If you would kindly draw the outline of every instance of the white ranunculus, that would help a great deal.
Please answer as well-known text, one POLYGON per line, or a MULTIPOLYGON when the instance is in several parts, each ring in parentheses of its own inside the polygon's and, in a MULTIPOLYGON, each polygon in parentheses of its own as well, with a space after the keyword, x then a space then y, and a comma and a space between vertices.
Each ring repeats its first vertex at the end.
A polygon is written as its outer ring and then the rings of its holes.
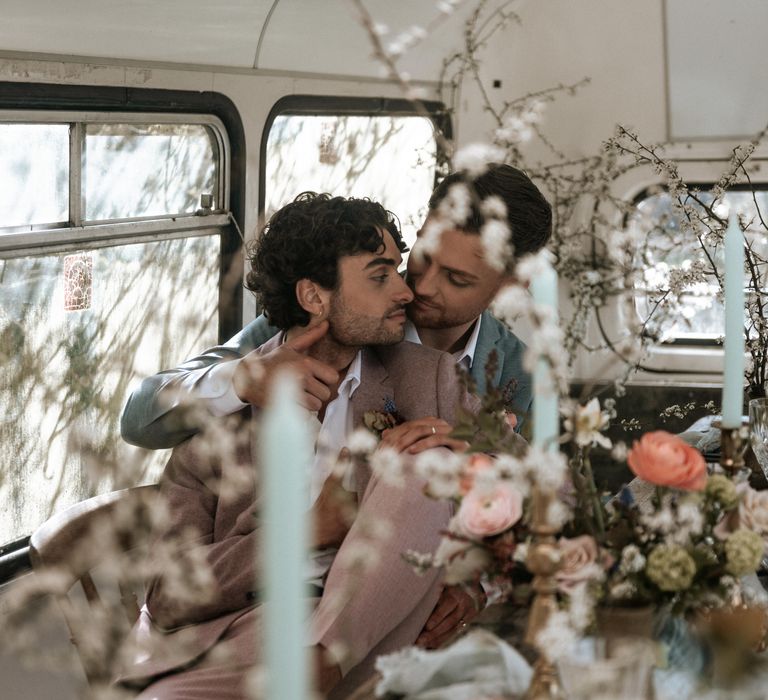
POLYGON ((599 444, 607 449, 611 448, 611 441, 600 432, 608 426, 609 418, 607 414, 601 410, 599 401, 595 396, 586 405, 582 406, 575 403, 565 404, 562 411, 565 417, 564 426, 567 432, 573 435, 577 445, 584 446, 599 444))
POLYGON ((485 549, 464 541, 447 536, 442 538, 435 555, 435 564, 445 568, 444 583, 448 585, 458 584, 471 580, 487 568, 491 561, 490 556, 485 549))
POLYGON ((766 556, 768 556, 768 491, 756 491, 748 486, 744 486, 742 492, 738 509, 739 527, 754 531, 762 537, 764 542, 766 556))

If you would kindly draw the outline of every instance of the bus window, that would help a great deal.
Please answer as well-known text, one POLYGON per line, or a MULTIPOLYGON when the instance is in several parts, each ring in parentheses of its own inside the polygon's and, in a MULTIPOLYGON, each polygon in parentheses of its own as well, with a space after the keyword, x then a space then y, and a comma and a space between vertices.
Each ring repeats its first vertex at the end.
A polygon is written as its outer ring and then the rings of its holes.
MULTIPOLYGON (((185 124, 87 124, 85 135, 85 147, 83 155, 85 190, 85 219, 89 221, 177 214, 193 214, 199 206, 201 193, 213 193, 215 170, 214 141, 204 126, 185 124)), ((215 200, 213 208, 219 208, 215 200)))
POLYGON ((346 196, 369 197, 380 202, 399 218, 406 243, 411 246, 425 217, 428 200, 434 186, 437 151, 434 124, 430 118, 415 115, 367 116, 345 114, 325 115, 301 114, 285 114, 276 116, 268 135, 266 157, 265 211, 267 216, 302 192, 308 190, 346 196))
POLYGON ((14 203, 0 211, 0 447, 4 458, 0 495, 0 544, 20 540, 54 511, 99 493, 156 480, 168 455, 164 452, 144 452, 122 443, 119 431, 119 415, 135 380, 177 363, 218 341, 222 238, 229 224, 226 214, 208 211, 229 205, 224 165, 228 147, 225 130, 215 118, 148 115, 42 114, 38 122, 0 113, 0 173, 10 185, 11 196, 0 187, 0 197, 14 203), (214 204, 199 217, 201 195, 210 195, 214 204))
POLYGON ((69 126, 65 124, 36 124, 0 123, 0 193, 0 228, 62 223, 69 219, 69 188, 69 126))
MULTIPOLYGON (((635 299, 636 308, 641 318, 646 320, 658 301, 670 287, 673 275, 685 274, 699 265, 704 271, 703 280, 690 284, 679 298, 679 308, 666 317, 662 327, 655 329, 665 341, 680 344, 715 345, 722 335, 724 326, 724 310, 719 284, 711 272, 713 262, 721 271, 724 266, 723 243, 709 234, 706 226, 698 224, 700 236, 681 235, 681 231, 696 223, 682 222, 668 192, 662 191, 639 198, 630 223, 637 228, 639 242, 636 269, 643 271, 635 299)), ((768 255, 768 242, 758 227, 760 223, 759 212, 768 211, 768 189, 754 192, 748 191, 731 190, 722 195, 721 201, 728 209, 755 223, 753 236, 747 230, 747 237, 754 251, 762 257, 768 255)), ((709 206, 713 200, 707 185, 699 185, 698 197, 709 206)), ((703 219, 706 219, 704 207, 699 207, 703 219)))

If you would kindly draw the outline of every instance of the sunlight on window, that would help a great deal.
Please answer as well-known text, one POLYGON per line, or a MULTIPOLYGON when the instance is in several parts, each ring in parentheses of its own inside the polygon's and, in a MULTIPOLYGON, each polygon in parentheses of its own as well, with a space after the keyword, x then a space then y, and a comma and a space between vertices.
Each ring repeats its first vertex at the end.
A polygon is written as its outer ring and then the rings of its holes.
MULTIPOLYGON (((707 226, 696 222, 681 222, 668 192, 658 192, 639 200, 630 222, 638 232, 637 268, 643 270, 643 279, 636 291, 636 308, 641 318, 646 318, 660 299, 684 279, 694 280, 684 284, 684 291, 679 297, 679 312, 665 322, 660 334, 665 340, 692 341, 714 341, 721 337, 724 324, 724 311, 719 283, 705 263, 711 259, 720 271, 725 266, 722 240, 710 232, 707 226)), ((764 257, 768 251, 764 229, 760 224, 760 212, 768 212, 768 191, 752 192, 731 190, 722 197, 722 202, 730 212, 737 213, 751 223, 745 235, 753 250, 764 257)), ((708 207, 714 201, 710 193, 703 191, 697 194, 708 207)), ((706 215, 703 207, 698 207, 705 222, 706 215)))
POLYGON ((0 434, 0 448, 4 459, 0 485, 0 545, 29 533, 55 511, 101 492, 156 480, 168 454, 131 448, 119 438, 119 416, 136 379, 173 365, 200 348, 215 344, 217 337, 220 236, 216 235, 103 248, 74 254, 50 254, 0 260, 0 434))
POLYGON ((334 195, 368 197, 380 202, 399 218, 406 243, 411 246, 426 214, 426 205, 434 185, 436 162, 436 146, 433 124, 428 118, 415 116, 283 115, 276 118, 269 132, 266 163, 266 214, 269 215, 304 191, 328 192, 334 195))
MULTIPOLYGON (((86 128, 84 159, 84 186, 85 218, 90 221, 176 214, 193 213, 200 207, 200 194, 214 194, 215 160, 212 139, 206 127, 199 125, 149 124, 89 124, 86 128)), ((214 208, 220 205, 214 201, 214 208)))
POLYGON ((11 227, 60 223, 67 221, 69 214, 69 126, 65 124, 9 124, 0 124, 0 223, 0 227, 11 227))

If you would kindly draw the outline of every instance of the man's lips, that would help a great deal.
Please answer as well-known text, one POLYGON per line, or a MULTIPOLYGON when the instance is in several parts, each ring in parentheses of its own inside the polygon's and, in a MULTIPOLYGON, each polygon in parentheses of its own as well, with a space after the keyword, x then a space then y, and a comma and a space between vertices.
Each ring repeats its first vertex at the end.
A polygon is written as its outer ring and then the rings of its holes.
POLYGON ((399 320, 405 321, 406 317, 405 309, 401 308, 388 314, 387 313, 386 319, 399 320))
POLYGON ((435 310, 437 307, 421 298, 416 298, 411 302, 411 306, 423 309, 430 310, 435 310))

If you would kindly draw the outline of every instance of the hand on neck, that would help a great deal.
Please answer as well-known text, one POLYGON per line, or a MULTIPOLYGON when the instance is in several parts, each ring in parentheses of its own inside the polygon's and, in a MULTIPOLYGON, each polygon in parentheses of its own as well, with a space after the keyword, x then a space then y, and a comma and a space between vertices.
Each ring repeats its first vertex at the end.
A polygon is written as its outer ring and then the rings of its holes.
MULTIPOLYGON (((313 344, 306 352, 308 356, 326 363, 338 371, 343 378, 345 371, 353 361, 360 347, 356 346, 343 345, 336 341, 331 331, 313 344)), ((286 332, 286 340, 290 340, 306 331, 309 326, 295 326, 286 332)))

